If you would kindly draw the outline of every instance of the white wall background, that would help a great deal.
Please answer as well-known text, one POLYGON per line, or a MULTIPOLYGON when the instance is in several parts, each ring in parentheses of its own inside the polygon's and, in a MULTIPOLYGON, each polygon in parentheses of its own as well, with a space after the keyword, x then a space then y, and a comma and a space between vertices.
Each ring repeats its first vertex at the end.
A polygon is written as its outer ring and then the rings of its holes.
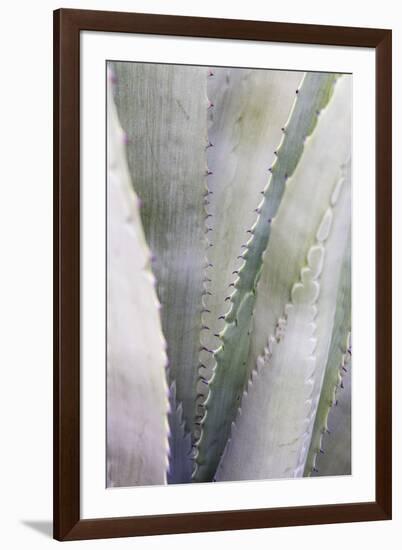
MULTIPOLYGON (((394 98, 402 97, 402 73, 400 59, 402 40, 402 19, 397 11, 398 3, 393 0, 358 2, 339 0, 330 4, 317 0, 266 2, 256 0, 234 3, 205 0, 190 3, 183 0, 125 0, 67 1, 45 0, 30 2, 23 0, 4 3, 2 10, 1 105, 0 128, 1 151, 0 248, 0 339, 1 345, 0 430, 0 544, 8 550, 20 548, 43 549, 59 544, 50 538, 52 505, 52 212, 52 10, 61 7, 100 9, 327 24, 392 28, 394 32, 394 98)), ((69 543, 69 548, 85 544, 87 548, 178 549, 213 547, 229 547, 234 550, 251 545, 255 548, 322 548, 333 550, 354 545, 369 550, 386 545, 392 549, 400 546, 396 541, 402 536, 402 488, 401 463, 402 431, 398 419, 402 418, 400 359, 401 349, 396 328, 401 326, 401 294, 399 288, 394 288, 394 307, 394 520, 389 522, 166 536, 80 543, 69 543)), ((401 103, 394 101, 394 281, 402 279, 400 245, 397 236, 402 234, 401 213, 401 178, 402 163, 400 154, 402 123, 401 103)))

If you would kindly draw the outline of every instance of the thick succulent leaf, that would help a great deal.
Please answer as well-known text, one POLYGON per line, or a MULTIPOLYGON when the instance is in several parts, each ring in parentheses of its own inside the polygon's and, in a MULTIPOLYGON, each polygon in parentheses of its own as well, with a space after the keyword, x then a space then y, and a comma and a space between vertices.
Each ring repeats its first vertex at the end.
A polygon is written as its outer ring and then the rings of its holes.
POLYGON ((206 149, 207 141, 207 68, 154 64, 132 63, 113 63, 117 78, 116 101, 120 119, 128 135, 128 158, 133 184, 142 202, 141 212, 145 233, 154 258, 153 267, 157 280, 157 290, 162 306, 162 324, 168 347, 170 381, 176 383, 177 399, 182 405, 186 428, 190 432, 194 419, 199 355, 206 239, 205 234, 206 149))
MULTIPOLYGON (((283 138, 276 151, 276 159, 270 170, 271 176, 257 207, 258 217, 251 230, 252 235, 241 255, 244 261, 238 272, 234 291, 230 298, 230 311, 226 314, 224 327, 220 335, 222 344, 214 354, 216 365, 209 387, 202 424, 202 430, 197 450, 195 480, 200 481, 210 481, 213 477, 229 436, 231 425, 235 417, 252 368, 248 359, 252 317, 258 281, 261 273, 263 258, 271 232, 271 222, 278 210, 287 181, 294 171, 302 154, 306 137, 314 129, 319 111, 329 102, 336 77, 328 74, 308 73, 304 78, 290 117, 283 130, 283 138)), ((282 309, 287 302, 291 286, 295 279, 295 274, 287 288, 286 300, 282 300, 282 309)), ((302 204, 307 202, 305 196, 302 204)), ((320 192, 315 200, 319 200, 320 192)), ((264 346, 267 332, 265 331, 264 346)), ((296 230, 300 224, 296 224, 296 230)))
MULTIPOLYGON (((297 476, 302 475, 307 458, 317 411, 330 350, 330 346, 335 324, 339 293, 339 289, 343 285, 342 276, 342 265, 347 253, 350 259, 351 211, 351 165, 348 161, 342 168, 342 175, 335 188, 331 198, 331 206, 325 214, 324 220, 328 221, 328 215, 331 211, 332 216, 330 232, 327 243, 323 273, 321 280, 320 296, 318 304, 319 308, 316 335, 318 343, 316 353, 317 368, 314 373, 314 384, 311 396, 311 404, 310 413, 306 421, 307 428, 305 434, 302 458, 297 476)), ((348 103, 351 105, 351 95, 348 103)))
POLYGON ((328 419, 328 428, 323 435, 321 446, 322 452, 318 453, 312 477, 321 476, 346 475, 351 475, 351 417, 351 371, 349 362, 348 367, 348 372, 344 374, 342 382, 342 388, 338 389, 336 396, 336 405, 331 409, 328 419))
POLYGON ((228 304, 224 299, 231 293, 229 285, 237 279, 234 272, 239 266, 238 255, 242 252, 241 247, 251 237, 247 230, 251 228, 257 217, 256 209, 261 201, 261 192, 268 181, 268 170, 275 158, 275 151, 280 141, 293 104, 297 96, 296 92, 304 75, 302 72, 228 68, 215 67, 209 71, 207 94, 211 105, 209 111, 208 135, 210 145, 207 150, 208 170, 208 187, 211 192, 208 199, 208 237, 213 246, 208 249, 208 260, 211 265, 206 276, 210 279, 208 286, 209 293, 204 300, 207 310, 203 315, 203 324, 210 329, 203 331, 203 344, 210 349, 218 344, 214 336, 222 326, 221 316, 228 310, 228 304))
POLYGON ((182 403, 177 404, 176 395, 176 386, 173 381, 170 388, 170 398, 169 427, 170 431, 169 440, 169 465, 167 479, 169 484, 187 483, 191 481, 194 463, 191 436, 185 429, 182 411, 182 403))
POLYGON ((350 180, 345 163, 350 153, 350 77, 344 76, 336 84, 333 98, 326 109, 320 114, 316 129, 306 142, 303 155, 293 175, 287 182, 285 194, 276 217, 271 224, 272 233, 264 259, 261 276, 258 284, 248 368, 257 368, 250 381, 223 460, 216 476, 218 480, 257 479, 301 476, 303 473, 331 338, 342 260, 347 243, 350 221, 350 180))
POLYGON ((168 431, 167 414, 169 409, 165 368, 167 360, 159 313, 159 305, 154 286, 155 280, 150 268, 150 253, 145 240, 139 212, 139 201, 132 188, 125 154, 124 135, 119 123, 113 99, 109 81, 107 104, 107 218, 108 222, 107 229, 107 483, 108 487, 159 484, 165 484, 168 459, 168 431))
MULTIPOLYGON (((350 345, 349 339, 351 328, 351 253, 349 236, 349 245, 346 250, 342 268, 341 279, 337 299, 337 306, 329 354, 312 436, 310 447, 305 469, 305 475, 310 475, 313 471, 318 469, 316 462, 318 457, 321 466, 320 470, 328 472, 340 473, 341 469, 344 469, 343 473, 350 473, 350 421, 347 417, 350 412, 350 387, 346 391, 342 391, 341 385, 344 386, 343 377, 348 369, 347 363, 349 359, 350 345), (328 416, 330 416, 331 423, 335 430, 334 437, 325 438, 325 443, 336 449, 336 456, 332 456, 331 449, 323 449, 323 438, 328 429, 328 416)), ((349 387, 350 385, 350 375, 347 379, 349 387)))
MULTIPOLYGON (((350 76, 343 76, 337 83, 337 102, 332 98, 328 106, 318 117, 320 124, 320 132, 315 132, 303 141, 305 150, 299 165, 297 175, 283 183, 286 187, 286 202, 280 205, 276 217, 272 216, 268 224, 275 232, 276 238, 266 251, 261 281, 258 288, 258 297, 254 313, 254 322, 250 348, 249 369, 255 368, 257 359, 266 345, 269 336, 275 334, 277 324, 283 313, 284 305, 288 302, 292 286, 299 276, 300 268, 304 261, 308 250, 315 240, 315 232, 327 206, 330 205, 330 196, 334 185, 339 179, 340 166, 350 154, 351 125, 350 110, 351 99, 350 92, 350 76), (307 211, 311 216, 306 216, 307 211)), ((301 94, 305 85, 310 74, 308 74, 299 93, 301 94)), ((328 99, 327 84, 322 93, 328 99)), ((328 76, 333 84, 334 76, 328 76)))

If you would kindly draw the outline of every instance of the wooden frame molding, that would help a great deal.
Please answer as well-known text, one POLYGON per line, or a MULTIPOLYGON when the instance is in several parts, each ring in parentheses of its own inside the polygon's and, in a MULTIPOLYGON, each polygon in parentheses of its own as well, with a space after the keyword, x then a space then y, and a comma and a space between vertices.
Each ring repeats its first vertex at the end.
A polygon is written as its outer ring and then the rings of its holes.
POLYGON ((392 384, 391 355, 391 325, 392 319, 391 292, 391 88, 392 35, 390 30, 326 26, 127 13, 62 9, 54 12, 54 537, 59 540, 70 540, 172 533, 178 533, 379 520, 390 519, 392 506, 391 407, 392 384), (80 516, 80 127, 80 30, 219 38, 374 48, 376 60, 376 498, 373 502, 247 510, 82 520, 80 516))

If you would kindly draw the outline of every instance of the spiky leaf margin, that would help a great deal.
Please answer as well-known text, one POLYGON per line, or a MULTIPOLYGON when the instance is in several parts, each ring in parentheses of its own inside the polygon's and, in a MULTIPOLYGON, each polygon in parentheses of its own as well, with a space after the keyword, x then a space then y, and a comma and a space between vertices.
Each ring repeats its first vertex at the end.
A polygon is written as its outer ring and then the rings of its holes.
MULTIPOLYGON (((286 192, 272 230, 272 235, 264 261, 263 271, 257 291, 258 326, 256 319, 253 334, 265 333, 265 351, 257 360, 258 369, 252 378, 235 425, 232 430, 232 440, 229 444, 217 476, 218 480, 253 479, 284 477, 300 477, 303 473, 331 337, 341 265, 350 225, 350 187, 344 178, 345 165, 340 178, 340 169, 350 153, 350 77, 344 77, 338 82, 332 101, 320 117, 316 130, 306 143, 305 151, 294 175, 288 183, 286 192), (298 275, 286 289, 286 276, 292 276, 298 265, 298 275), (271 322, 277 308, 280 313, 276 313, 277 325, 271 322)), ((253 354, 250 353, 251 364, 255 366, 253 354)))
POLYGON ((107 99, 107 312, 107 483, 109 487, 140 485, 165 484, 168 461, 168 430, 167 415, 169 408, 165 368, 167 361, 159 314, 159 304, 154 288, 155 280, 150 267, 150 252, 146 243, 139 213, 139 201, 132 188, 126 158, 123 131, 120 126, 112 95, 111 77, 109 73, 107 99))
POLYGON ((202 430, 196 453, 196 470, 194 475, 195 481, 211 481, 215 473, 229 436, 232 423, 239 407, 242 395, 251 371, 248 359, 252 318, 255 302, 256 289, 261 272, 264 254, 271 232, 271 223, 278 210, 288 178, 293 174, 302 154, 305 140, 314 130, 319 113, 329 102, 337 76, 320 73, 307 73, 297 94, 297 98, 288 122, 283 129, 283 138, 276 151, 276 159, 270 169, 271 175, 260 202, 257 206, 258 218, 251 230, 251 237, 241 255, 245 262, 239 269, 234 291, 230 298, 230 309, 225 318, 225 325, 220 334, 221 345, 214 353, 216 364, 212 378, 209 384, 209 391, 201 424, 202 430))
POLYGON ((203 284, 205 261, 204 201, 206 192, 207 98, 207 69, 203 67, 145 63, 115 62, 113 66, 116 72, 116 102, 120 118, 128 136, 128 161, 133 184, 142 202, 141 213, 145 234, 153 255, 153 267, 157 281, 157 292, 162 305, 161 316, 163 329, 168 345, 169 367, 169 383, 175 382, 177 402, 182 404, 186 431, 191 432, 194 424, 196 393, 204 290, 203 284))

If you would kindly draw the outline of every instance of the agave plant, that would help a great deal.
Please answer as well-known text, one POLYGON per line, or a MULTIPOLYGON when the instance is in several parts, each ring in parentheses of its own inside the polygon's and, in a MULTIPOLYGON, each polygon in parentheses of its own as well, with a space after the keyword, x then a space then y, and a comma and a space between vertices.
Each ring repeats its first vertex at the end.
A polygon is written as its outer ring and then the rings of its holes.
POLYGON ((266 479, 350 473, 350 375, 351 327, 351 79, 350 75, 213 67, 195 67, 121 62, 109 64, 108 94, 108 253, 107 474, 109 486, 266 479))

